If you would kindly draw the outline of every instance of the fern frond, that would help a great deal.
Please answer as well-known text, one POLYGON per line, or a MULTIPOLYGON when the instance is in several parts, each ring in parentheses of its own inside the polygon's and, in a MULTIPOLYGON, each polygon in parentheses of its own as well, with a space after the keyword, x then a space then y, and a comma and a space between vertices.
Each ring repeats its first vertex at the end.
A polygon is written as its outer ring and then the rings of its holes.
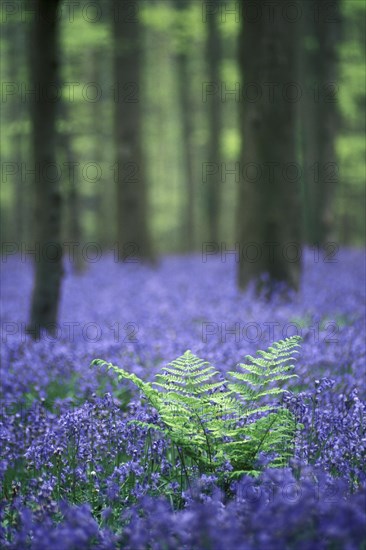
POLYGON ((228 384, 229 389, 236 392, 245 400, 253 401, 269 395, 274 395, 286 391, 279 388, 274 390, 266 387, 273 382, 282 382, 296 376, 295 374, 287 374, 295 367, 287 362, 293 360, 293 353, 296 353, 299 342, 301 338, 297 336, 293 337, 277 342, 266 351, 259 351, 256 353, 262 357, 246 356, 248 363, 238 365, 245 372, 230 371, 228 374, 238 382, 232 382, 228 384))
POLYGON ((229 372, 231 380, 227 382, 214 379, 219 373, 209 363, 192 354, 189 350, 173 361, 156 376, 154 382, 148 383, 118 367, 100 360, 93 361, 92 365, 103 366, 115 372, 120 380, 128 380, 133 382, 159 414, 162 427, 134 420, 138 425, 163 431, 168 438, 184 452, 202 472, 211 471, 229 459, 233 469, 229 476, 234 477, 246 472, 254 475, 258 473, 254 466, 259 454, 263 452, 274 456, 270 466, 285 465, 292 453, 296 424, 294 416, 287 410, 269 401, 274 397, 286 391, 277 385, 297 376, 291 373, 294 367, 291 362, 300 338, 295 336, 275 343, 265 351, 257 351, 257 357, 246 356, 247 363, 238 365, 240 370, 229 372))

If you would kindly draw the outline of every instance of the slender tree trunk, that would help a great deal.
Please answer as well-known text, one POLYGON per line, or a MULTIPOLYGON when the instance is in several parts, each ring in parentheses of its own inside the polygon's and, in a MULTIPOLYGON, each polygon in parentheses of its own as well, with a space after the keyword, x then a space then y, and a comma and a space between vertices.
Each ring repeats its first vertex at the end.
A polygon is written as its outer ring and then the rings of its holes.
POLYGON ((302 7, 304 15, 301 20, 302 46, 300 50, 300 73, 302 77, 302 87, 304 91, 299 106, 299 111, 301 122, 301 144, 303 187, 303 206, 304 238, 307 243, 315 242, 317 233, 315 193, 316 186, 315 181, 316 167, 319 160, 319 155, 317 137, 317 122, 320 115, 321 105, 319 101, 315 102, 315 91, 319 84, 320 67, 319 46, 315 33, 314 3, 303 0, 302 7))
MULTIPOLYGON (((68 167, 68 174, 65 194, 64 192, 65 202, 64 207, 66 207, 66 235, 67 241, 78 244, 74 247, 69 246, 72 251, 71 259, 76 273, 80 273, 85 266, 83 260, 81 251, 82 247, 82 230, 81 223, 82 211, 80 197, 78 189, 79 182, 77 169, 73 168, 77 166, 76 158, 73 149, 71 136, 68 130, 59 134, 59 143, 62 149, 68 167)), ((64 100, 60 106, 60 113, 68 128, 69 114, 68 105, 64 100)))
POLYGON ((298 182, 289 181, 295 179, 291 169, 287 172, 289 165, 296 162, 296 103, 285 99, 283 94, 292 95, 286 84, 297 81, 297 55, 296 50, 297 36, 296 23, 286 21, 279 10, 273 21, 269 16, 265 0, 259 0, 262 15, 254 22, 244 21, 240 37, 240 62, 242 78, 244 83, 255 83, 262 94, 257 94, 257 102, 242 101, 241 106, 242 159, 241 174, 251 174, 240 181, 238 208, 238 238, 240 245, 240 257, 238 277, 239 286, 243 288, 254 279, 260 289, 262 277, 265 273, 269 275, 269 289, 278 281, 294 288, 298 288, 300 268, 300 187, 298 182), (253 168, 257 176, 253 177, 253 168))
POLYGON ((339 8, 339 0, 332 2, 332 14, 322 0, 316 0, 312 3, 303 2, 304 45, 302 49, 302 71, 305 81, 305 92, 302 104, 302 123, 303 143, 302 149, 306 204, 305 212, 306 220, 306 235, 308 242, 324 245, 326 242, 334 240, 334 213, 333 200, 339 175, 336 159, 335 144, 338 127, 338 61, 337 48, 340 33, 339 8))
MULTIPOLYGON (((209 75, 209 81, 220 90, 220 64, 222 56, 221 39, 217 21, 216 12, 208 18, 207 52, 207 56, 209 75)), ((219 242, 220 202, 220 172, 218 169, 210 176, 206 201, 209 235, 209 239, 214 242, 219 242)), ((221 99, 218 90, 217 93, 210 96, 208 105, 209 107, 209 141, 208 152, 209 162, 219 166, 220 160, 220 142, 221 120, 221 99)))
MULTIPOLYGON (((95 226, 97 231, 97 238, 102 249, 105 249, 111 241, 109 238, 110 224, 106 224, 105 220, 107 209, 105 206, 106 200, 106 196, 108 191, 106 181, 102 177, 102 181, 97 183, 97 187, 96 192, 97 200, 96 204, 97 206, 95 214, 96 216, 95 226)), ((94 148, 93 160, 98 166, 102 166, 104 153, 103 148, 105 143, 104 128, 103 95, 100 100, 95 105, 95 129, 96 133, 94 137, 94 148)), ((91 68, 91 82, 103 83, 103 51, 97 48, 90 52, 91 68)))
POLYGON ((319 179, 316 189, 316 200, 318 227, 316 242, 322 245, 329 241, 333 241, 335 237, 335 221, 333 200, 335 195, 338 172, 335 144, 338 127, 338 104, 339 100, 338 89, 338 61, 337 48, 339 40, 339 21, 335 20, 339 17, 339 0, 332 2, 333 10, 338 9, 334 13, 335 19, 329 22, 328 10, 324 9, 324 2, 317 0, 316 4, 319 6, 319 24, 317 28, 319 40, 319 48, 320 66, 319 83, 322 87, 319 91, 319 98, 321 105, 318 121, 319 165, 319 179))
POLYGON ((191 252, 194 248, 195 223, 194 218, 194 173, 192 152, 191 139, 192 132, 190 111, 192 107, 190 102, 188 89, 189 83, 188 59, 186 53, 180 53, 177 57, 178 81, 178 87, 179 101, 181 110, 182 122, 182 144, 184 167, 184 176, 186 180, 185 184, 186 194, 184 217, 184 233, 185 249, 191 252))
POLYGON ((28 328, 33 337, 38 338, 42 328, 51 333, 55 332, 63 271, 62 262, 62 248, 60 240, 61 224, 61 192, 53 167, 56 161, 56 121, 57 101, 54 96, 54 85, 59 82, 58 75, 59 66, 58 45, 58 20, 57 16, 58 0, 36 0, 35 5, 35 19, 31 47, 34 54, 32 65, 32 84, 39 92, 32 105, 32 124, 33 158, 36 168, 34 185, 35 197, 35 236, 36 244, 35 271, 35 282, 32 298, 30 320, 28 328))
POLYGON ((117 195, 117 234, 120 260, 133 257, 150 260, 154 258, 147 221, 147 197, 145 168, 142 150, 142 130, 141 51, 142 47, 141 32, 141 25, 138 19, 138 15, 129 16, 120 0, 114 0, 114 13, 113 20, 115 45, 114 60, 115 86, 115 130, 117 195))
MULTIPOLYGON (((35 213, 35 192, 31 192, 34 185, 32 177, 26 177, 26 185, 27 193, 23 193, 27 198, 23 197, 23 222, 24 242, 29 245, 35 240, 34 213, 35 213)), ((23 61, 20 65, 24 67, 20 77, 30 86, 32 81, 33 61, 33 57, 35 53, 28 45, 32 43, 32 38, 34 31, 34 23, 30 21, 24 22, 24 28, 22 40, 22 47, 23 61)), ((33 160, 34 148, 32 139, 29 138, 29 134, 26 129, 22 126, 20 133, 22 159, 28 166, 33 160)), ((32 115, 30 102, 21 107, 19 115, 24 114, 23 122, 29 118, 32 125, 32 115)))
MULTIPOLYGON (((189 69, 189 61, 188 56, 185 50, 185 44, 180 45, 181 50, 177 53, 178 91, 178 97, 179 101, 182 125, 182 147, 184 167, 183 173, 185 178, 185 185, 186 195, 183 226, 184 228, 184 248, 188 251, 192 251, 195 245, 194 186, 194 177, 193 154, 191 141, 192 137, 192 119, 191 115, 192 107, 189 94, 190 89, 189 84, 191 80, 189 69)), ((185 16, 184 10, 189 7, 189 1, 185 0, 177 0, 177 9, 181 11, 180 18, 185 16)))

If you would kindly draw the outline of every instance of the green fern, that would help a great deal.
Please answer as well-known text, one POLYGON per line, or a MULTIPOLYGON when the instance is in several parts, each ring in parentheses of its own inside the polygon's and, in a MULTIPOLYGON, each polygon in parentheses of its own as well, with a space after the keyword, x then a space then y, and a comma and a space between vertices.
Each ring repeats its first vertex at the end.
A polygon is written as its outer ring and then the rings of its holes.
POLYGON ((239 365, 240 371, 231 371, 227 374, 236 381, 228 382, 228 387, 237 397, 237 402, 240 406, 239 419, 254 417, 254 421, 247 422, 241 427, 236 428, 234 441, 223 445, 230 448, 230 459, 236 476, 250 469, 260 453, 275 456, 269 464, 273 467, 284 466, 292 455, 294 438, 297 427, 294 416, 286 409, 272 402, 268 402, 269 398, 277 397, 286 390, 277 385, 297 376, 291 372, 295 367, 291 362, 301 339, 298 335, 275 343, 265 351, 257 351, 257 357, 246 356, 247 363, 239 365))
POLYGON ((271 395, 277 395, 285 391, 281 388, 277 387, 267 388, 273 382, 281 382, 297 376, 294 374, 289 374, 295 366, 287 363, 293 360, 292 354, 297 352, 296 348, 300 339, 297 335, 275 343, 266 351, 258 351, 257 353, 260 357, 245 356, 249 363, 238 365, 244 372, 229 372, 229 374, 240 382, 229 383, 229 387, 240 395, 243 401, 252 403, 261 398, 271 395))
MULTIPOLYGON (((157 374, 153 383, 148 383, 118 367, 100 360, 93 361, 92 365, 105 366, 115 372, 120 380, 129 379, 141 390, 149 402, 158 412, 163 424, 165 434, 178 449, 182 460, 187 459, 196 466, 201 473, 215 470, 224 463, 229 461, 233 469, 230 476, 234 477, 246 473, 256 474, 255 463, 260 453, 264 453, 272 457, 270 465, 274 467, 283 466, 291 456, 295 432, 297 427, 293 416, 288 410, 267 400, 277 396, 286 391, 277 385, 297 375, 291 373, 294 367, 290 362, 300 339, 296 336, 276 343, 266 351, 260 351, 258 357, 247 356, 248 363, 239 365, 241 370, 228 373, 233 381, 217 381, 218 372, 208 363, 188 351, 164 368, 161 373, 157 374)), ((143 424, 151 429, 157 427, 143 424)))
POLYGON ((211 470, 218 465, 222 436, 233 422, 228 418, 236 412, 236 401, 231 398, 231 392, 217 390, 224 390, 224 382, 214 380, 218 373, 209 363, 202 360, 188 350, 180 357, 175 360, 167 367, 162 369, 162 373, 157 375, 154 385, 162 389, 161 398, 165 404, 159 411, 164 424, 168 427, 170 439, 181 446, 195 462, 200 471, 211 470))

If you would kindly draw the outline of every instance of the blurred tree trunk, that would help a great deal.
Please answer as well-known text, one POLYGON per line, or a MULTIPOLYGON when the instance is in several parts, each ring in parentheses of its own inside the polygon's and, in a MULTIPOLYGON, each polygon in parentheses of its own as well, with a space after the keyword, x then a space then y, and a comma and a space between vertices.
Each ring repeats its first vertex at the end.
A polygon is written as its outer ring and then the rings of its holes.
MULTIPOLYGON (((208 103, 209 109, 209 130, 208 161, 216 165, 220 165, 220 140, 221 124, 220 69, 220 65, 222 57, 222 49, 220 33, 217 21, 216 12, 208 17, 207 51, 207 57, 209 76, 209 81, 216 89, 216 93, 209 97, 208 103)), ((218 170, 210 176, 207 188, 207 195, 206 202, 209 233, 209 240, 215 242, 219 242, 220 202, 220 170, 218 170)), ((219 6, 218 0, 213 1, 219 6)))
POLYGON ((319 75, 319 67, 315 66, 319 64, 320 58, 317 54, 318 48, 318 44, 315 35, 314 3, 310 3, 306 0, 302 0, 301 6, 303 10, 304 15, 301 22, 302 45, 299 52, 300 69, 300 73, 302 77, 302 87, 304 92, 299 105, 299 112, 301 123, 301 147, 303 182, 303 206, 304 240, 308 243, 312 243, 315 236, 315 213, 314 190, 315 186, 314 177, 314 169, 319 159, 316 136, 317 132, 316 128, 316 124, 320 109, 320 102, 314 102, 314 91, 319 83, 317 79, 319 75))
POLYGON ((66 217, 66 237, 67 241, 78 244, 76 246, 70 245, 70 254, 74 269, 78 273, 82 271, 85 266, 82 257, 82 228, 81 224, 82 210, 78 186, 80 182, 78 177, 77 162, 73 149, 71 135, 68 127, 70 122, 68 105, 64 99, 60 105, 60 113, 66 127, 64 131, 59 133, 59 142, 62 149, 68 167, 67 172, 67 179, 65 197, 66 217))
MULTIPOLYGON (((183 41, 180 45, 180 50, 177 55, 178 87, 178 94, 182 124, 182 144, 184 167, 184 176, 186 180, 186 197, 183 228, 184 226, 184 232, 185 250, 192 251, 195 245, 195 230, 194 207, 194 178, 193 153, 191 141, 192 137, 192 106, 189 95, 191 78, 189 68, 189 60, 187 52, 185 50, 186 45, 183 41)), ((190 6, 188 0, 177 0, 177 6, 179 11, 181 11, 180 17, 185 17, 184 10, 190 6)))
POLYGON ((35 198, 35 236, 36 246, 35 269, 35 283, 33 291, 30 318, 28 329, 34 338, 39 337, 42 327, 51 333, 55 333, 63 269, 62 265, 61 226, 61 194, 58 179, 53 168, 56 162, 56 121, 57 101, 55 97, 54 85, 59 82, 58 76, 59 66, 58 44, 59 24, 57 14, 59 0, 38 0, 34 3, 35 13, 31 47, 33 54, 31 70, 33 87, 40 91, 32 105, 32 128, 33 158, 36 168, 34 184, 35 198))
MULTIPOLYGON (((107 246, 109 233, 112 223, 105 223, 107 212, 105 207, 106 199, 106 195, 108 191, 105 176, 103 169, 103 161, 104 153, 103 148, 105 147, 106 137, 104 133, 104 115, 103 104, 104 100, 103 95, 94 104, 94 126, 95 132, 93 136, 93 151, 92 162, 96 163, 101 170, 102 178, 94 184, 93 203, 93 215, 95 216, 94 229, 95 233, 93 237, 98 243, 103 251, 107 246)), ((87 57, 87 69, 90 82, 95 82, 103 89, 103 77, 104 53, 97 44, 94 48, 90 48, 87 57)), ((114 238, 114 233, 111 241, 108 242, 113 242, 114 238)))
POLYGON ((255 102, 241 101, 242 163, 237 217, 238 223, 238 240, 240 244, 240 257, 238 277, 239 287, 244 288, 252 280, 257 281, 257 289, 261 288, 263 281, 262 275, 267 273, 270 279, 266 286, 270 290, 277 281, 296 289, 299 283, 300 265, 299 247, 300 243, 300 184, 288 180, 294 178, 293 172, 287 177, 286 168, 296 161, 296 103, 286 99, 286 92, 291 98, 294 90, 286 88, 288 83, 297 81, 297 58, 296 45, 298 40, 296 23, 286 21, 279 10, 274 20, 270 18, 266 9, 266 0, 259 0, 262 15, 254 22, 244 21, 240 36, 240 64, 243 83, 255 83, 260 91, 255 102), (257 177, 244 177, 248 166, 255 167, 257 177))
MULTIPOLYGON (((114 241, 114 237, 115 225, 105 223, 106 214, 108 210, 107 205, 107 201, 110 184, 104 176, 104 170, 101 182, 97 183, 98 187, 97 192, 97 209, 96 213, 97 217, 96 223, 97 233, 97 238, 102 249, 106 249, 108 245, 114 241), (112 239, 110 237, 112 232, 112 239)), ((96 135, 94 141, 95 146, 94 161, 102 168, 104 156, 104 150, 106 137, 104 128, 105 124, 104 109, 104 100, 103 95, 99 101, 95 103, 95 123, 96 135)), ((92 52, 93 70, 92 81, 97 82, 102 88, 102 83, 105 82, 103 75, 104 64, 103 59, 103 50, 97 48, 92 52)))
POLYGON ((336 160, 335 144, 338 127, 338 61, 337 48, 340 36, 340 5, 339 0, 332 2, 331 13, 327 4, 319 0, 310 3, 305 0, 302 5, 304 15, 303 22, 302 72, 305 82, 301 113, 302 121, 302 150, 305 190, 306 237, 308 242, 323 245, 327 242, 334 240, 334 228, 335 224, 333 200, 339 175, 336 160))
POLYGON ((153 260, 153 253, 147 218, 147 197, 145 168, 142 150, 142 134, 141 51, 142 47, 141 32, 141 25, 138 19, 138 14, 131 17, 128 4, 124 5, 120 0, 114 0, 114 15, 113 20, 115 48, 114 53, 115 95, 115 136, 116 158, 117 200, 117 236, 120 260, 134 256, 142 259, 153 260))

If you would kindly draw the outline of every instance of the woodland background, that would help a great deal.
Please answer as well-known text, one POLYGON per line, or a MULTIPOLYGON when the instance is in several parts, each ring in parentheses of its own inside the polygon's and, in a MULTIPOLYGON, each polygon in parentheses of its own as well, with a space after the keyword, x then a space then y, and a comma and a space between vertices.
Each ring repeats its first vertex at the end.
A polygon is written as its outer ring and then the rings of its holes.
MULTIPOLYGON (((23 254, 38 258, 32 320, 42 323, 55 320, 61 277, 62 255, 71 258, 76 272, 106 251, 120 260, 153 260, 163 254, 231 250, 238 244, 273 242, 323 247, 329 255, 338 247, 364 245, 365 179, 365 2, 358 0, 279 2, 236 2, 175 0, 127 2, 114 1, 68 2, 38 0, 3 2, 1 20, 2 135, 1 228, 4 256, 23 254), (55 262, 42 253, 52 242, 60 251, 55 262)), ((281 255, 276 266, 250 260, 238 269, 240 287, 265 272, 296 287, 301 266, 296 270, 281 255)))

